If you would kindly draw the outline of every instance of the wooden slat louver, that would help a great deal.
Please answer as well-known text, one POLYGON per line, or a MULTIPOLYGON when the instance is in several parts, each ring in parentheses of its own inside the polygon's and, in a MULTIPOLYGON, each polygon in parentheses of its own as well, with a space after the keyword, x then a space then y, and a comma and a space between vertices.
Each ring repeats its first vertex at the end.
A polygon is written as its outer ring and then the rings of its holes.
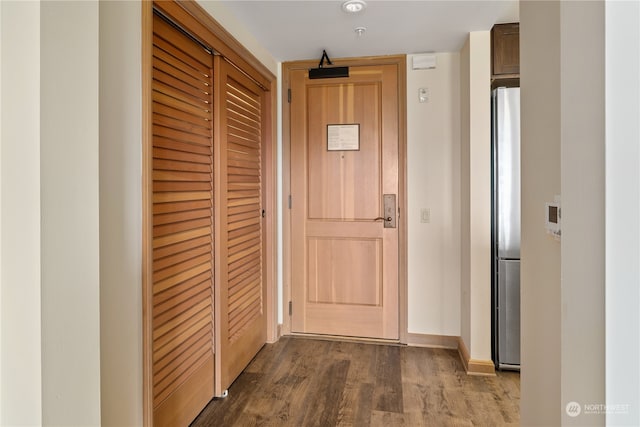
POLYGON ((226 81, 227 143, 227 216, 228 238, 227 242, 228 288, 228 329, 230 343, 234 341, 244 329, 257 317, 261 316, 263 308, 262 293, 262 257, 261 196, 262 192, 261 173, 261 144, 262 116, 260 95, 252 92, 231 77, 226 81))
POLYGON ((216 319, 219 319, 216 332, 216 392, 223 392, 240 373, 265 343, 266 333, 264 266, 263 187, 263 152, 265 93, 262 88, 223 58, 216 57, 214 62, 216 70, 216 90, 220 100, 217 134, 220 138, 220 169, 221 173, 219 199, 220 228, 216 244, 221 257, 216 298, 219 308, 216 319))
POLYGON ((152 316, 153 364, 153 400, 155 425, 187 425, 213 396, 213 330, 213 214, 213 110, 213 56, 198 44, 158 16, 154 15, 152 100, 153 126, 153 308, 152 316))
POLYGON ((272 241, 275 233, 275 194, 271 189, 274 183, 275 153, 270 146, 274 134, 275 78, 196 3, 170 0, 143 2, 142 12, 143 218, 142 278, 143 320, 143 423, 155 426, 187 426, 214 396, 221 396, 267 341, 267 315, 273 295, 266 293, 274 272, 272 241), (264 202, 273 212, 263 211, 264 202))

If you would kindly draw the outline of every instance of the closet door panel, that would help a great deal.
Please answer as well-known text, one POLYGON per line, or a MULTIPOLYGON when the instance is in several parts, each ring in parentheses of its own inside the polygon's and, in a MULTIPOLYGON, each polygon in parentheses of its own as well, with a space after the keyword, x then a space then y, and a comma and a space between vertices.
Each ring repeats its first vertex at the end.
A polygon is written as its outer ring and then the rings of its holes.
POLYGON ((264 269, 263 186, 262 149, 265 93, 262 88, 222 58, 216 57, 216 91, 219 102, 219 123, 218 134, 220 142, 219 167, 222 173, 220 181, 220 266, 218 323, 216 362, 217 382, 216 392, 222 392, 229 386, 266 342, 266 331, 264 269))
POLYGON ((213 58, 204 48, 158 16, 154 14, 152 106, 153 133, 152 146, 153 209, 152 230, 153 243, 152 338, 153 424, 179 426, 189 424, 214 395, 214 333, 213 312, 214 242, 213 203, 214 178, 213 161, 213 68, 213 58))

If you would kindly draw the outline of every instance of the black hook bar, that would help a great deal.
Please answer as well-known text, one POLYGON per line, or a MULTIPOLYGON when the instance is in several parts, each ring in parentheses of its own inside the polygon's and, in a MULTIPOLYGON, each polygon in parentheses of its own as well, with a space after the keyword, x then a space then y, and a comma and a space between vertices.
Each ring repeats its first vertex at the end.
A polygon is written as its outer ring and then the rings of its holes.
POLYGON ((328 65, 333 65, 332 62, 328 56, 329 55, 325 52, 327 51, 323 49, 323 53, 321 58, 319 64, 318 68, 323 68, 325 60, 325 58, 328 65))

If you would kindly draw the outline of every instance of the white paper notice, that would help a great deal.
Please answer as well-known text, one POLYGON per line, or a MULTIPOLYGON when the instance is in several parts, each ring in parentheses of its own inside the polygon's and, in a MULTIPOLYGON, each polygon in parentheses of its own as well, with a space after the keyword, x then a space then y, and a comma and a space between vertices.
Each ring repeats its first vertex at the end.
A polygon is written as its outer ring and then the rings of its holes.
POLYGON ((350 124, 348 125, 327 125, 327 149, 330 151, 336 151, 359 150, 359 124, 350 124))

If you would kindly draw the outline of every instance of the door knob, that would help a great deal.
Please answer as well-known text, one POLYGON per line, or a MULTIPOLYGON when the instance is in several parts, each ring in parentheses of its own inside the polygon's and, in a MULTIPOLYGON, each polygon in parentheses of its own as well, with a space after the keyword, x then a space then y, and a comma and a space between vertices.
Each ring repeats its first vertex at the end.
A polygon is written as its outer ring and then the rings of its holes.
POLYGON ((396 211, 396 194, 383 194, 384 214, 385 216, 376 217, 373 221, 384 221, 384 228, 396 228, 396 217, 395 219, 396 211))

